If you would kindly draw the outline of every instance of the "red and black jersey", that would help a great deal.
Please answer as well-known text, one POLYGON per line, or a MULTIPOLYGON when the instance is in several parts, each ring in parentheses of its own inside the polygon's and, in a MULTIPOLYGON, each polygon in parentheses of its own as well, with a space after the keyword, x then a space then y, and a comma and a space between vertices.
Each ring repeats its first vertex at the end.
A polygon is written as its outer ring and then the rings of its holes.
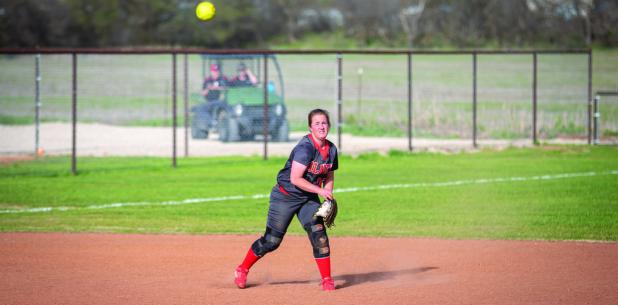
POLYGON ((315 185, 321 186, 326 179, 329 172, 338 169, 338 155, 336 146, 331 142, 327 140, 325 147, 320 147, 314 139, 312 135, 308 134, 302 138, 292 151, 283 169, 280 170, 277 176, 277 181, 280 187, 286 192, 290 194, 305 196, 315 196, 316 194, 305 191, 293 185, 290 180, 291 169, 293 160, 307 166, 303 178, 315 185))

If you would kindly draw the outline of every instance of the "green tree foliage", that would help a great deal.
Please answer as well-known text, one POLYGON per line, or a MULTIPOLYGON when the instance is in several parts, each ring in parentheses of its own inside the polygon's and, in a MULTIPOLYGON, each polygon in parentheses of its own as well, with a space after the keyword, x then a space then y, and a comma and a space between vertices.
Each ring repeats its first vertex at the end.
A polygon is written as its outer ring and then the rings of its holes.
POLYGON ((483 47, 487 46, 512 47, 545 46, 560 47, 615 46, 618 42, 618 2, 614 0, 385 0, 378 1, 350 0, 211 0, 218 10, 215 18, 207 22, 199 21, 193 13, 198 0, 0 0, 0 46, 21 47, 110 47, 155 46, 227 48, 268 47, 270 41, 284 41, 292 43, 307 34, 336 31, 357 42, 358 46, 419 47, 483 47))
POLYGON ((207 22, 200 21, 194 16, 195 1, 180 0, 176 1, 158 0, 53 0, 43 1, 26 0, 16 1, 0 2, 0 9, 3 13, 0 17, 0 46, 34 47, 39 46, 99 47, 134 46, 142 45, 157 46, 196 46, 219 47, 241 47, 255 42, 259 27, 254 26, 265 20, 256 17, 253 11, 255 7, 250 0, 228 1, 214 1, 218 10, 214 20, 207 22))

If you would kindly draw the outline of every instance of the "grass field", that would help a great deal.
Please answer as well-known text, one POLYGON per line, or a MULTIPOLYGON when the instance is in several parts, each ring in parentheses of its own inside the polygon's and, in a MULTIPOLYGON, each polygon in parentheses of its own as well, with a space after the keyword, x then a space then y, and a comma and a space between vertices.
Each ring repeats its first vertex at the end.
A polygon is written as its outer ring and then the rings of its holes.
MULTIPOLYGON (((442 154, 393 152, 386 156, 373 154, 341 158, 336 177, 336 187, 340 210, 336 228, 330 231, 335 236, 404 236, 450 238, 578 240, 618 240, 618 148, 612 147, 565 146, 543 146, 532 148, 446 155, 442 154)), ((79 158, 79 175, 73 177, 68 171, 70 159, 62 156, 0 166, 0 232, 36 231, 152 233, 239 233, 260 234, 264 229, 268 205, 265 197, 252 195, 267 195, 273 185, 276 174, 285 160, 279 157, 264 161, 256 157, 193 158, 179 159, 179 168, 171 169, 167 158, 79 158), (9 213, 32 208, 53 208, 49 210, 9 213), (125 203, 121 208, 113 203, 125 203)), ((289 228, 292 234, 304 234, 295 219, 289 228)))

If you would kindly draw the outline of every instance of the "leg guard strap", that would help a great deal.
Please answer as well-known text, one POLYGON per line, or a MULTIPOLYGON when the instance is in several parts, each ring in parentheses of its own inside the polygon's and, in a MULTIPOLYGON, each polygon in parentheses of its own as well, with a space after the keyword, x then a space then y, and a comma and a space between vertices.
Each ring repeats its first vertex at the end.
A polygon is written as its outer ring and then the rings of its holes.
POLYGON ((306 230, 311 243, 313 248, 313 253, 315 258, 320 258, 329 257, 330 253, 329 240, 325 230, 324 225, 320 223, 310 224, 305 226, 305 230, 306 230))
POLYGON ((253 243, 251 247, 253 251, 257 256, 261 257, 267 253, 271 252, 277 249, 281 243, 283 238, 285 234, 272 229, 267 226, 265 234, 253 243))

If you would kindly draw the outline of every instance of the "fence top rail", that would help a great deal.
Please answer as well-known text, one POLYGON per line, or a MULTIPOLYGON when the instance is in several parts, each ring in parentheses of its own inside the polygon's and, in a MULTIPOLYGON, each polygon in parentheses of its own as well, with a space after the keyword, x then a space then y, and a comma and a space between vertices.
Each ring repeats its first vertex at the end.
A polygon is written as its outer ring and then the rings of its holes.
POLYGON ((591 49, 565 49, 543 50, 445 50, 412 50, 408 49, 392 50, 348 50, 336 49, 314 50, 278 50, 256 49, 218 49, 196 48, 0 48, 0 54, 110 54, 275 54, 279 55, 308 54, 356 54, 369 55, 392 54, 433 55, 461 55, 484 54, 587 54, 591 54, 591 49))
POLYGON ((597 90, 596 95, 603 96, 618 96, 618 91, 598 91, 597 90))

